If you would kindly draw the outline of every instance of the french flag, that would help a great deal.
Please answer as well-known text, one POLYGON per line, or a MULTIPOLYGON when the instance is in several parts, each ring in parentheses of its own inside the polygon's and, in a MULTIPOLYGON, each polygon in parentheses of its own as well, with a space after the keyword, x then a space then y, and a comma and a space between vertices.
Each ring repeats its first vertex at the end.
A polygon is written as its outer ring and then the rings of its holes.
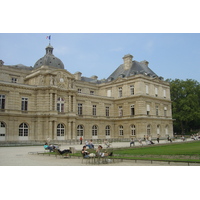
POLYGON ((51 35, 47 36, 46 35, 46 39, 50 39, 49 40, 51 39, 51 35))

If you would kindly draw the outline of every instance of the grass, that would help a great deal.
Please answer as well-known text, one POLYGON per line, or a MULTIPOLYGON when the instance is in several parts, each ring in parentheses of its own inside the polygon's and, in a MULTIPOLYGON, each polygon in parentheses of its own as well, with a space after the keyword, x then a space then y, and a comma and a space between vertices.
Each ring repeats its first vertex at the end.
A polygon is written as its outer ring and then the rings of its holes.
MULTIPOLYGON (((164 161, 185 162, 200 162, 200 141, 193 141, 195 142, 183 143, 178 143, 174 144, 174 143, 159 145, 146 146, 134 148, 118 148, 112 149, 116 158, 120 158, 132 160, 151 160, 164 161)), ((74 154, 71 154, 71 156, 81 157, 82 156, 80 152, 78 152, 74 154)), ((55 154, 54 152, 50 153, 48 152, 44 154, 55 154)), ((95 150, 90 150, 91 153, 95 150)))
POLYGON ((115 149, 115 153, 117 154, 124 155, 122 154, 131 155, 200 155, 200 141, 195 141, 197 142, 186 143, 174 144, 158 146, 159 145, 151 146, 145 146, 141 148, 133 148, 119 149, 115 149))

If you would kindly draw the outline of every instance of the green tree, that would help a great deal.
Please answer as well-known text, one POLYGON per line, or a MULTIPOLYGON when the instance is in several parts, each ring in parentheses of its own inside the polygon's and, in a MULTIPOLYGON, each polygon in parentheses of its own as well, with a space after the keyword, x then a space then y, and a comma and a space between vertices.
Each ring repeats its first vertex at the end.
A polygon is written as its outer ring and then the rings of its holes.
POLYGON ((174 125, 174 131, 183 134, 192 130, 200 128, 200 83, 194 80, 188 79, 185 81, 177 79, 173 80, 169 79, 168 82, 170 82, 170 86, 172 105, 172 115, 174 120, 175 118, 174 125))

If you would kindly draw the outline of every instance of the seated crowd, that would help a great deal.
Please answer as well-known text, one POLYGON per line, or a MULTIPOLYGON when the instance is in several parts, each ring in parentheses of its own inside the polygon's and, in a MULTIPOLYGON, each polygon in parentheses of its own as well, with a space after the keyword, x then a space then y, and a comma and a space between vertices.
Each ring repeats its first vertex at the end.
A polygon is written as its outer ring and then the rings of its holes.
POLYGON ((113 152, 108 153, 108 152, 101 150, 104 148, 100 145, 99 145, 95 152, 96 153, 92 153, 88 152, 86 148, 88 147, 84 146, 83 147, 83 148, 81 152, 84 158, 95 157, 103 157, 112 156, 113 154, 113 152))

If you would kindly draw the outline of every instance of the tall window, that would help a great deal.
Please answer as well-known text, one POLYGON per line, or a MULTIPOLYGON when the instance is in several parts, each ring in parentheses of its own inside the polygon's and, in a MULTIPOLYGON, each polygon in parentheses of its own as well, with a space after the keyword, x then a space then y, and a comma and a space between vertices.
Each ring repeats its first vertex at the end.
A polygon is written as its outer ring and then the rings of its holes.
POLYGON ((5 95, 0 95, 0 109, 5 109, 5 95))
POLYGON ((83 111, 83 106, 82 108, 83 105, 79 103, 78 106, 78 115, 82 115, 83 114, 82 109, 83 111))
POLYGON ((119 87, 118 89, 119 93, 119 97, 122 97, 122 87, 119 87))
POLYGON ((27 111, 28 109, 28 98, 24 97, 22 97, 21 108, 22 111, 27 111))
POLYGON ((105 129, 105 134, 106 136, 110 136, 110 126, 108 124, 105 129))
POLYGON ((109 107, 106 107, 105 113, 106 111, 106 117, 109 117, 109 107))
POLYGON ((166 98, 166 89, 164 89, 163 92, 163 97, 166 98))
POLYGON ((155 87, 155 95, 157 98, 158 94, 158 89, 159 88, 155 87))
POLYGON ((149 87, 150 86, 146 85, 146 93, 148 96, 149 92, 149 87))
POLYGON ((58 137, 63 136, 64 136, 65 132, 65 128, 63 124, 58 124, 57 127, 57 135, 58 137))
POLYGON ((147 115, 150 115, 150 106, 151 105, 147 104, 147 115))
POLYGON ((166 118, 167 114, 167 107, 164 107, 164 115, 166 118))
POLYGON ((111 89, 107 90, 107 97, 111 97, 111 90, 109 90, 111 89))
POLYGON ((121 124, 119 127, 119 135, 122 136, 123 136, 123 126, 121 124))
POLYGON ((151 124, 147 125, 147 135, 150 135, 151 133, 151 125, 149 125, 151 124))
POLYGON ((132 125, 130 126, 131 136, 135 136, 136 134, 136 130, 135 125, 132 125))
POLYGON ((77 136, 83 136, 83 134, 84 130, 82 125, 78 125, 77 128, 77 136))
POLYGON ((160 133, 160 125, 157 125, 157 135, 161 134, 160 133))
POLYGON ((19 125, 19 136, 23 136, 27 137, 28 135, 28 125, 25 123, 23 123, 19 125))
POLYGON ((134 105, 135 104, 131 105, 131 116, 135 115, 135 110, 134 105))
POLYGON ((160 115, 159 114, 159 109, 157 105, 156 107, 156 116, 160 115))
POLYGON ((165 127, 165 134, 168 135, 169 134, 168 129, 169 128, 167 124, 165 127))
POLYGON ((97 136, 98 131, 98 127, 95 125, 93 126, 92 127, 92 136, 97 136))
POLYGON ((123 107, 121 106, 119 106, 119 116, 122 117, 123 115, 123 107))
POLYGON ((130 88, 130 95, 134 95, 134 85, 131 85, 130 88))
POLYGON ((93 105, 93 109, 92 112, 93 116, 96 116, 96 105, 93 105))
POLYGON ((64 112, 64 99, 60 97, 57 99, 57 111, 60 112, 64 112))
POLYGON ((0 122, 0 136, 5 136, 5 127, 6 127, 4 122, 0 122))

